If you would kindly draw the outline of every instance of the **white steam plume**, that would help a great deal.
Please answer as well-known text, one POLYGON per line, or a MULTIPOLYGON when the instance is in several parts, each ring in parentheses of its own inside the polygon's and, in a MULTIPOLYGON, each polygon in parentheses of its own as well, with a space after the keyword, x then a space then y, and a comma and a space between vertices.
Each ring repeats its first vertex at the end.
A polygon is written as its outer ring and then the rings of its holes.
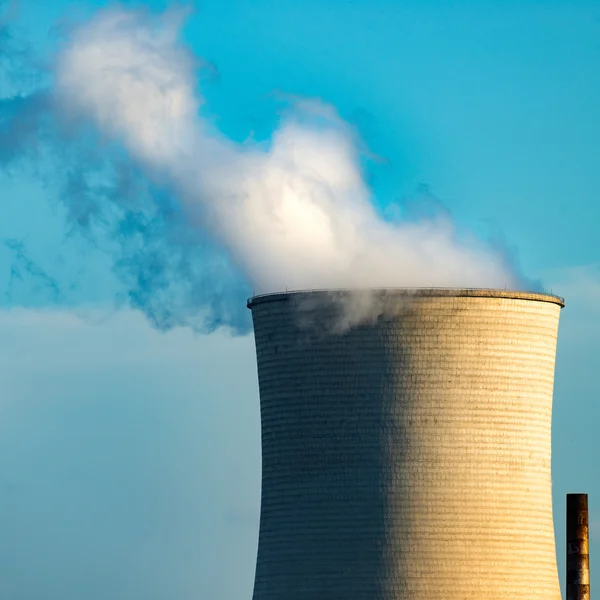
POLYGON ((375 211, 360 169, 360 157, 351 132, 330 107, 308 102, 313 119, 288 118, 273 135, 269 147, 234 144, 198 115, 203 99, 196 93, 195 60, 178 42, 180 21, 171 14, 157 18, 136 11, 110 10, 75 29, 57 60, 55 72, 58 105, 68 113, 92 119, 103 134, 121 142, 150 176, 168 182, 176 192, 189 218, 201 228, 207 228, 227 249, 256 292, 313 288, 414 286, 517 287, 520 281, 501 257, 473 240, 460 242, 448 218, 391 224, 381 219, 375 211))

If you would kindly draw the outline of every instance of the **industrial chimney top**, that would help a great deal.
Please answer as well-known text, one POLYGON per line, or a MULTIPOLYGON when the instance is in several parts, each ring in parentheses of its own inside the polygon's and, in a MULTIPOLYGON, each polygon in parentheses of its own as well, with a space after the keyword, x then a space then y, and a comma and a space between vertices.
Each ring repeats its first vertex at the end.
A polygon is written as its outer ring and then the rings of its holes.
POLYGON ((498 298, 524 300, 553 303, 559 305, 562 309, 565 305, 565 298, 555 295, 537 292, 474 288, 386 288, 358 289, 334 289, 296 290, 255 295, 247 300, 247 307, 251 308, 258 304, 269 302, 285 300, 292 296, 342 296, 353 293, 370 293, 385 296, 448 297, 498 298))

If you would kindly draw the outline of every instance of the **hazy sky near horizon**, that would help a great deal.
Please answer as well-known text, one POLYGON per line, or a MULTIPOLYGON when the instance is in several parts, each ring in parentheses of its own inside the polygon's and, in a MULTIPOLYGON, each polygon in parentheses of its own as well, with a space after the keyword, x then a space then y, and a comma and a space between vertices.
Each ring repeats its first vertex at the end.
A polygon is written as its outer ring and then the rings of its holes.
MULTIPOLYGON (((564 494, 580 490, 591 494, 592 554, 600 537, 599 405, 600 387, 596 374, 600 345, 600 243, 596 232, 600 218, 600 6, 594 2, 361 0, 207 0, 195 4, 183 30, 186 47, 213 65, 213 75, 202 86, 215 127, 235 140, 268 139, 274 124, 274 93, 317 98, 336 107, 342 118, 354 125, 376 160, 367 177, 379 209, 399 198, 431 199, 460 226, 509 247, 524 274, 566 298, 559 338, 553 430, 554 495, 559 565, 563 565, 564 494)), ((233 336, 223 329, 203 336, 184 328, 158 332, 141 313, 114 298, 126 298, 106 254, 74 236, 44 183, 25 168, 0 170, 0 239, 22 241, 0 246, 0 529, 5 532, 0 549, 5 574, 0 580, 0 596, 13 600, 127 599, 208 598, 216 600, 250 599, 258 528, 260 461, 258 397, 252 336, 233 336), (71 284, 63 302, 53 287, 54 278, 71 284)), ((90 18, 105 2, 19 0, 3 4, 4 22, 37 61, 50 59, 64 20, 90 18)), ((0 101, 29 84, 25 77, 13 83, 0 71, 0 101)), ((163 1, 123 4, 162 10, 170 5, 163 1)), ((0 26, 0 69, 6 47, 0 26)))

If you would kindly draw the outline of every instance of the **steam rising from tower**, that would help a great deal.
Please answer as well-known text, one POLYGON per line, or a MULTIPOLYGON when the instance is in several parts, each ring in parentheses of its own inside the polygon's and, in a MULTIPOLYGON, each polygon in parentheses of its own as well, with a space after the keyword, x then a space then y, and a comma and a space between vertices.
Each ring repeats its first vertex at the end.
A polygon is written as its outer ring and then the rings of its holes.
MULTIPOLYGON (((105 168, 98 173, 72 181, 63 195, 74 224, 92 229, 105 226, 115 213, 125 215, 114 233, 116 240, 141 238, 141 249, 158 243, 185 253, 193 238, 167 229, 173 214, 224 253, 224 257, 255 292, 322 287, 441 286, 491 286, 515 288, 521 283, 503 256, 472 237, 460 236, 446 214, 416 220, 383 220, 374 205, 371 191, 363 180, 361 151, 355 133, 330 107, 316 100, 296 100, 288 109, 268 142, 237 144, 219 132, 208 118, 195 74, 201 63, 180 43, 179 34, 184 14, 175 10, 159 16, 136 10, 113 9, 98 12, 92 19, 71 29, 53 63, 53 84, 38 104, 29 104, 30 112, 43 108, 60 127, 53 129, 70 141, 93 140, 88 126, 99 133, 103 156, 126 154, 149 182, 169 192, 177 209, 159 215, 162 230, 151 237, 143 227, 132 228, 130 223, 147 210, 126 184, 107 194, 107 182, 116 170, 120 176, 128 170, 105 168), (87 185, 84 202, 75 194, 87 185)), ((131 279, 162 289, 174 280, 194 279, 203 260, 187 261, 177 274, 180 261, 163 251, 161 265, 133 273, 131 279), (175 274, 165 282, 168 268, 175 274), (157 271, 163 277, 152 280, 157 271)), ((213 267, 199 290, 215 288, 225 268, 213 267)), ((190 302, 207 302, 197 294, 190 297, 190 302)), ((129 258, 125 261, 116 258, 119 265, 135 263, 129 258)), ((76 171, 70 163, 65 172, 76 171)))
POLYGON ((192 325, 201 329, 226 324, 242 330, 248 323, 239 301, 250 289, 257 293, 288 289, 397 287, 402 286, 487 286, 515 289, 526 287, 502 252, 456 229, 448 214, 408 215, 402 209, 394 211, 395 220, 383 218, 362 173, 367 161, 356 131, 342 120, 333 108, 315 99, 288 99, 287 106, 267 141, 236 143, 216 128, 198 86, 204 64, 182 44, 180 32, 186 16, 184 9, 162 13, 116 8, 97 11, 89 20, 61 28, 64 36, 48 72, 38 79, 47 84, 0 101, 0 163, 32 159, 65 206, 70 231, 81 231, 108 252, 133 305, 143 310, 159 326, 192 325))

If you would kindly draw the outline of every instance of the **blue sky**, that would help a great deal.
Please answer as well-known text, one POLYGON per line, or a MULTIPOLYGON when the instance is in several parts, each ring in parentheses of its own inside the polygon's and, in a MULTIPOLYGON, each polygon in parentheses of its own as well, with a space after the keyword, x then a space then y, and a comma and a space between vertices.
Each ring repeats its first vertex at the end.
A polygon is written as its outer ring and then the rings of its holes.
MULTIPOLYGON (((369 176, 379 207, 413 194, 423 183, 450 212, 458 225, 485 238, 499 239, 512 250, 523 272, 566 298, 559 339, 553 431, 554 492, 559 564, 563 563, 564 493, 581 490, 591 494, 592 552, 600 535, 598 436, 600 385, 595 374, 600 348, 600 245, 598 238, 600 175, 600 6, 594 2, 481 1, 285 0, 209 0, 196 4, 183 33, 193 52, 214 64, 219 75, 204 83, 205 111, 223 132, 238 140, 269 137, 275 118, 275 92, 315 97, 334 105, 345 119, 356 125, 370 151, 381 159, 371 164, 369 176)), ((251 336, 233 337, 223 331, 201 336, 183 328, 160 333, 138 312, 113 301, 124 294, 107 255, 69 235, 64 214, 47 187, 25 167, 0 173, 0 238, 24 240, 27 256, 48 278, 28 276, 10 249, 0 246, 0 348, 1 398, 0 519, 7 543, 0 550, 7 574, 0 582, 0 594, 13 600, 68 598, 250 598, 258 523, 260 457, 257 385, 251 336), (53 278, 67 284, 66 298, 61 302, 47 283, 53 278), (24 279, 11 278, 11 268, 20 267, 24 279)), ((21 0, 12 4, 10 27, 39 59, 48 59, 56 43, 55 24, 66 18, 80 18, 106 3, 21 0)), ((0 98, 16 91, 0 77, 0 98)), ((160 10, 167 2, 145 3, 160 10)))

